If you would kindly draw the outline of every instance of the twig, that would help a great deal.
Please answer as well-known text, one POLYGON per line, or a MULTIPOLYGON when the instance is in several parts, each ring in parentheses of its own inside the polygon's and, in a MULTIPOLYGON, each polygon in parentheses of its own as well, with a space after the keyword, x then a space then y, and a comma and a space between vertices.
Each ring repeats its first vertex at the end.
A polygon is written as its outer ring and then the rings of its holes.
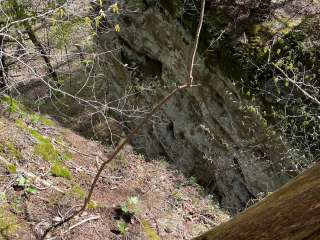
POLYGON ((92 216, 79 222, 73 225, 68 228, 68 231, 72 230, 72 229, 77 227, 89 221, 96 220, 102 218, 99 216, 92 216))
POLYGON ((286 80, 288 80, 290 82, 300 90, 304 95, 315 103, 319 105, 320 105, 320 101, 315 97, 311 96, 310 94, 297 84, 295 80, 291 79, 284 71, 284 70, 280 68, 280 67, 275 64, 272 65, 277 68, 286 78, 286 80))
POLYGON ((195 59, 196 54, 198 47, 199 40, 202 27, 204 18, 205 2, 205 0, 202 0, 201 8, 201 12, 199 24, 197 30, 197 32, 193 49, 191 61, 189 68, 189 83, 187 83, 191 86, 193 83, 193 70, 195 59))
MULTIPOLYGON (((65 234, 75 228, 87 222, 100 219, 101 218, 98 214, 97 216, 92 216, 77 223, 69 227, 66 231, 62 232, 62 234, 65 234)), ((53 240, 57 238, 58 237, 53 237, 51 238, 47 239, 49 240, 53 240)))

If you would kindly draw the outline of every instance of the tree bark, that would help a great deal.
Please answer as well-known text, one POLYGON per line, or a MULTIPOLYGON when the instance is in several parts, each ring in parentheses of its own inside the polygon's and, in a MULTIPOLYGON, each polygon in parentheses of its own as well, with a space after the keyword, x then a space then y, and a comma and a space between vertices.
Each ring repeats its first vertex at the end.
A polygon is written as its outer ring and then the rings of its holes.
POLYGON ((41 43, 37 38, 34 31, 33 32, 32 28, 29 23, 26 22, 24 25, 25 26, 25 30, 28 36, 37 50, 40 54, 46 64, 49 76, 51 77, 58 87, 60 86, 59 79, 57 74, 53 67, 45 49, 41 43))
POLYGON ((293 180, 275 192, 271 194, 259 203, 251 207, 226 223, 214 228, 201 236, 194 239, 195 240, 276 240, 283 240, 287 239, 294 240, 320 240, 320 165, 318 164, 293 180))
POLYGON ((3 53, 4 47, 4 39, 1 35, 0 37, 0 92, 2 92, 6 89, 6 85, 7 86, 5 77, 6 75, 6 68, 5 57, 3 53))

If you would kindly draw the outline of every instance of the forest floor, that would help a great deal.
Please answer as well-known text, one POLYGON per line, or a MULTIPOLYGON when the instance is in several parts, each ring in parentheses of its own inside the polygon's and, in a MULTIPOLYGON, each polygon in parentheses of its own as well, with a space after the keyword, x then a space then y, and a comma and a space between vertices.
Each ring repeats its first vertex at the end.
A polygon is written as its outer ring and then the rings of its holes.
MULTIPOLYGON (((9 98, 5 98, 1 101, 0 130, 0 239, 15 239, 28 240, 35 239, 47 228, 81 205, 83 201, 98 166, 110 154, 111 149, 97 142, 86 139, 74 132, 60 126, 50 119, 27 110, 17 102, 9 98)), ((116 160, 109 164, 99 181, 88 209, 85 213, 50 234, 47 239, 75 239, 79 240, 112 239, 189 239, 229 219, 229 215, 222 210, 212 196, 206 194, 193 178, 187 178, 165 160, 146 161, 143 156, 135 154, 129 146, 119 154, 116 160)))

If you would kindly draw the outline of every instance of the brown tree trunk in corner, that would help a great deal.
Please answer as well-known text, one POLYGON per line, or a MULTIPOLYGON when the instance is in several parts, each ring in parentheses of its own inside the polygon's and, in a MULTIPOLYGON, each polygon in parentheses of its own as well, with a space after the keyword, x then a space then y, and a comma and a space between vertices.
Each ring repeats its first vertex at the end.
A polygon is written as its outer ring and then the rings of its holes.
POLYGON ((265 199, 245 211, 229 221, 213 229, 199 237, 193 240, 320 240, 320 165, 316 165, 275 192, 271 194, 265 199))

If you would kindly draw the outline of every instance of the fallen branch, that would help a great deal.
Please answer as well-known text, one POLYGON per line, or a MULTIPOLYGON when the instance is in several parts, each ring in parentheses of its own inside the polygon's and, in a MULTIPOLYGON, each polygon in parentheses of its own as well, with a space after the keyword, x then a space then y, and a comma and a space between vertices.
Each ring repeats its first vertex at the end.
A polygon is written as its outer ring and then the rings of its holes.
POLYGON ((72 229, 77 227, 89 221, 96 220, 102 218, 99 216, 92 216, 79 222, 73 225, 68 228, 68 231, 72 230, 72 229))
MULTIPOLYGON (((61 234, 65 234, 75 228, 87 222, 100 219, 101 217, 98 215, 94 216, 92 216, 86 219, 84 219, 81 221, 69 227, 68 230, 65 231, 61 234)), ((49 240, 53 240, 57 238, 58 237, 53 237, 51 238, 47 239, 49 240)))

